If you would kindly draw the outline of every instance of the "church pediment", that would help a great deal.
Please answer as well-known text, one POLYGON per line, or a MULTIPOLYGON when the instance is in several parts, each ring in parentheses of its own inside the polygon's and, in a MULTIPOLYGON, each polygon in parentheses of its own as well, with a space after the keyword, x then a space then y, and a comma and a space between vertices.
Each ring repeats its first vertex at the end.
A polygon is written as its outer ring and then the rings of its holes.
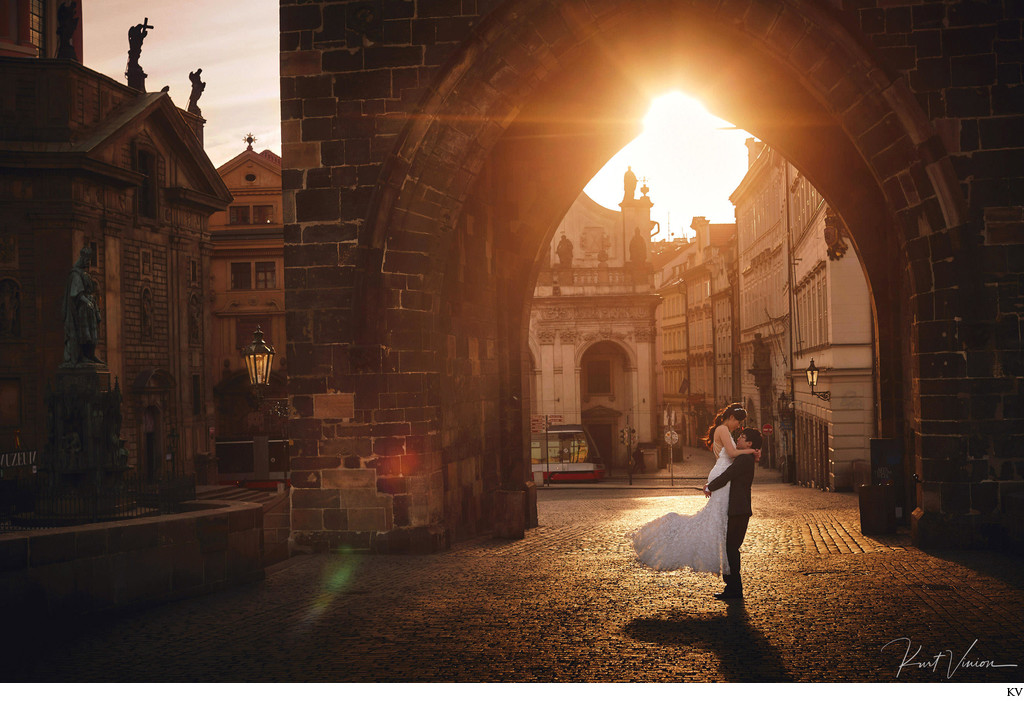
POLYGON ((281 188, 281 164, 276 155, 269 151, 259 152, 247 149, 219 167, 218 172, 228 188, 232 190, 250 188, 281 188), (249 179, 245 176, 254 176, 249 179))
POLYGON ((197 208, 215 211, 223 208, 232 200, 232 196, 198 140, 166 93, 146 93, 121 106, 104 121, 74 145, 74 149, 94 160, 105 162, 113 166, 125 166, 122 160, 126 148, 134 150, 140 143, 159 151, 163 157, 174 160, 174 167, 165 169, 169 179, 164 186, 171 194, 197 208))

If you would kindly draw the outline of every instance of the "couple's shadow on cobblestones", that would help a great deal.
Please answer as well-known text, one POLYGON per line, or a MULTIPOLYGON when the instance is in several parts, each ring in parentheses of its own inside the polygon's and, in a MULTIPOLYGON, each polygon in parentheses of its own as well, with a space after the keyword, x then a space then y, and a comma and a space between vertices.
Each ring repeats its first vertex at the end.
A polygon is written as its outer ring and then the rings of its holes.
POLYGON ((700 648, 714 653, 719 661, 719 672, 725 681, 766 682, 790 682, 794 680, 784 665, 778 652, 761 632, 753 626, 742 602, 730 602, 725 612, 690 615, 673 610, 666 618, 638 618, 625 625, 624 632, 636 640, 668 647, 700 648))

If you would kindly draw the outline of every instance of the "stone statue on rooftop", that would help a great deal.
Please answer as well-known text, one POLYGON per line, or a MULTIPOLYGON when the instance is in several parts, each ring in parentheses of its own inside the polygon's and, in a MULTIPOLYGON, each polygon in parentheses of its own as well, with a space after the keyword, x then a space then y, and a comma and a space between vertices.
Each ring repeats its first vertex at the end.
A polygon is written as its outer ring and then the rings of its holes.
POLYGON ((623 202, 635 200, 635 191, 638 179, 629 165, 623 179, 624 185, 624 191, 623 202))
POLYGON ((148 34, 148 29, 155 28, 148 24, 148 16, 143 23, 135 25, 129 29, 128 36, 129 41, 128 62, 125 75, 129 86, 145 93, 145 80, 147 75, 138 63, 143 42, 148 34))
POLYGON ((59 43, 56 58, 63 59, 78 60, 77 53, 73 45, 73 38, 79 23, 79 19, 76 13, 77 2, 62 2, 57 11, 58 28, 56 32, 59 39, 59 43))
POLYGON ((201 111, 197 104, 207 84, 201 80, 202 67, 193 72, 189 72, 189 78, 192 84, 192 88, 187 108, 188 112, 201 117, 201 111))

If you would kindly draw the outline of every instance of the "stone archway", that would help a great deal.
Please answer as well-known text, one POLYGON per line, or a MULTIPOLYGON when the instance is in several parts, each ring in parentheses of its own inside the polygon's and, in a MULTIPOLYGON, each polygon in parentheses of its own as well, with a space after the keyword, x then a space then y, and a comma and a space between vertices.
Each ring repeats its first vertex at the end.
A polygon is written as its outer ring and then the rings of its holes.
MULTIPOLYGON (((298 414, 293 505, 295 540, 314 546, 337 543, 382 549, 443 546, 453 531, 452 504, 468 505, 456 529, 463 535, 487 530, 486 505, 498 493, 522 492, 529 475, 522 405, 528 299, 537 271, 537 256, 565 209, 597 168, 631 137, 652 94, 679 87, 702 99, 711 110, 767 141, 809 178, 843 220, 864 263, 874 302, 879 391, 878 434, 906 439, 909 475, 918 474, 916 536, 923 542, 950 542, 962 525, 956 514, 973 492, 958 482, 968 458, 967 436, 955 422, 931 421, 923 398, 955 394, 955 378, 967 379, 961 344, 984 343, 992 329, 973 324, 973 340, 957 326, 965 311, 956 292, 979 291, 984 283, 949 259, 978 262, 982 222, 970 212, 944 143, 907 81, 907 70, 870 45, 871 32, 825 3, 806 0, 687 3, 664 0, 554 3, 524 0, 505 3, 483 18, 466 18, 440 69, 428 41, 397 50, 364 51, 362 69, 342 68, 343 53, 328 44, 338 33, 326 6, 305 5, 301 15, 282 11, 283 46, 294 34, 297 48, 283 52, 285 197, 293 207, 285 251, 290 343, 290 392, 298 414), (333 99, 342 125, 362 134, 340 145, 323 134, 324 121, 301 110, 323 109, 333 99), (320 176, 333 164, 354 177, 343 189, 320 176), (396 101, 387 117, 371 117, 368 108, 390 97, 396 101), (320 492, 341 490, 350 506, 335 505, 320 492), (409 94, 394 85, 410 79, 409 94), (415 77, 403 70, 419 61, 415 77)), ((381 41, 374 27, 343 23, 346 36, 381 41)), ((1013 378, 985 390, 997 403, 1014 388, 1013 378)))

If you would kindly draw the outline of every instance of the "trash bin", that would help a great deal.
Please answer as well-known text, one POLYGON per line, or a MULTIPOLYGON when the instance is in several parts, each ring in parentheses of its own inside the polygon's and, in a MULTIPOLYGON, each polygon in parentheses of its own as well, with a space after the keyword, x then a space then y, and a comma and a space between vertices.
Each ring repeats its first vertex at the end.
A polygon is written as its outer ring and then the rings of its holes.
POLYGON ((888 484, 861 484, 858 491, 861 529, 863 535, 879 535, 892 533, 896 532, 896 489, 894 485, 888 484))

